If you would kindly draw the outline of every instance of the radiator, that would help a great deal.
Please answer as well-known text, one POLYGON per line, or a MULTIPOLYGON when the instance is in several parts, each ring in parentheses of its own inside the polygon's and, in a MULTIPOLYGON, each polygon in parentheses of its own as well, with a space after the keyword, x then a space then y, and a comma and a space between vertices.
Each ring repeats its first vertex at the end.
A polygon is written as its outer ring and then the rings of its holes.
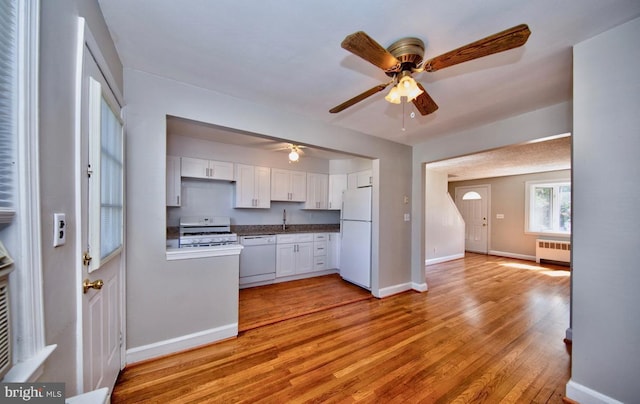
POLYGON ((544 260, 563 262, 569 263, 571 254, 571 245, 570 241, 562 241, 538 239, 536 241, 536 262, 539 263, 544 260))
POLYGON ((6 374, 12 365, 11 344, 11 332, 9 312, 10 310, 9 304, 8 281, 8 275, 0 278, 0 380, 6 374))

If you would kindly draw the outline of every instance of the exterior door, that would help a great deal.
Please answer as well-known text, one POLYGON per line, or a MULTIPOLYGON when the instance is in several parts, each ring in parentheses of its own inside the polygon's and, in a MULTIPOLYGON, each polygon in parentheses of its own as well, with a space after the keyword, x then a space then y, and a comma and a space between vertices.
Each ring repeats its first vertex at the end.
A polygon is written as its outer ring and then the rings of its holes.
POLYGON ((471 187, 457 187, 455 191, 455 201, 458 208, 465 221, 465 250, 467 251, 488 254, 488 209, 489 205, 490 189, 488 185, 471 187))
POLYGON ((82 377, 79 387, 84 392, 106 387, 111 391, 122 366, 122 316, 123 288, 122 283, 124 263, 122 250, 124 205, 123 187, 105 180, 105 172, 123 172, 123 154, 119 155, 117 150, 106 155, 105 132, 122 134, 122 125, 120 121, 120 108, 91 52, 85 44, 83 51, 83 70, 82 74, 80 132, 79 145, 76 149, 78 153, 79 208, 78 228, 79 234, 78 254, 80 274, 78 289, 80 296, 81 316, 78 320, 81 333, 79 348, 82 377), (107 198, 115 193, 113 201, 107 198), (108 161, 113 156, 113 161, 108 161))

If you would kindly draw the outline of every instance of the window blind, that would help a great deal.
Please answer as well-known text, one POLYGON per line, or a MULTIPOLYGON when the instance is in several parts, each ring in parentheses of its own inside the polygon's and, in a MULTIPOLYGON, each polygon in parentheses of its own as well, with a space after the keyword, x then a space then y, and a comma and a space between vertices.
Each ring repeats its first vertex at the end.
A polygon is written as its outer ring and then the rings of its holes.
POLYGON ((15 148, 17 125, 16 113, 17 97, 17 27, 16 0, 0 0, 0 214, 4 212, 14 212, 13 199, 16 175, 15 160, 15 148))

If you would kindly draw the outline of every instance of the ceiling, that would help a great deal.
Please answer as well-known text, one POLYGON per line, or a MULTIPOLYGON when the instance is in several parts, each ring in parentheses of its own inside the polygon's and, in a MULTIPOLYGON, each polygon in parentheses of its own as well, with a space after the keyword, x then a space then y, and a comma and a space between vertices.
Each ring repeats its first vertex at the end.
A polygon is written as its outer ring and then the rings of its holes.
POLYGON ((572 46, 640 15, 640 2, 636 0, 500 0, 476 1, 400 0, 396 1, 342 0, 307 1, 289 0, 259 1, 212 0, 98 0, 124 66, 185 82, 254 103, 263 104, 333 125, 411 145, 442 134, 465 129, 571 99, 572 87, 572 46), (341 48, 340 44, 346 35, 362 29, 384 47, 403 37, 420 37, 426 43, 425 60, 521 23, 527 23, 532 33, 527 43, 522 47, 430 73, 425 72, 415 75, 440 107, 434 114, 410 116, 415 107, 407 103, 404 113, 406 131, 402 130, 403 107, 385 102, 383 91, 337 114, 329 114, 329 109, 377 85, 388 81, 388 77, 378 68, 341 48))
MULTIPOLYGON (((98 0, 124 67, 144 71, 201 87, 253 103, 264 104, 318 121, 401 143, 413 145, 444 134, 467 129, 572 99, 572 46, 640 15, 640 0, 547 0, 525 1, 501 0, 461 0, 449 1, 425 0, 374 1, 366 0, 324 0, 320 2, 285 0, 243 2, 234 0, 140 0, 98 0), (386 83, 388 78, 380 69, 341 48, 340 44, 347 34, 363 30, 384 47, 403 37, 414 36, 422 39, 426 44, 425 60, 521 23, 527 23, 532 33, 525 46, 430 73, 425 72, 414 75, 440 107, 435 113, 422 117, 411 103, 403 106, 386 103, 383 91, 337 114, 329 114, 329 109, 379 84, 386 83)), ((533 143, 435 163, 429 168, 447 170, 452 180, 498 176, 503 174, 507 164, 511 173, 537 172, 570 167, 569 137, 546 145, 533 143)), ((285 153, 285 143, 278 139, 246 136, 226 128, 179 119, 169 119, 168 131, 285 153)), ((344 154, 308 147, 304 155, 322 158, 345 158, 344 154)))

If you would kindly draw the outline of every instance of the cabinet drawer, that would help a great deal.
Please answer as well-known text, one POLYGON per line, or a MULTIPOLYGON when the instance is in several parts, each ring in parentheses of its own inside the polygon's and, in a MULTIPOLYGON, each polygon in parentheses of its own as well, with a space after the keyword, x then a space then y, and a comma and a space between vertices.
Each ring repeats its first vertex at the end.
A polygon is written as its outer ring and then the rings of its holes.
POLYGON ((326 269, 326 257, 324 256, 318 256, 314 258, 314 269, 317 271, 326 269))
POLYGON ((327 242, 325 241, 315 241, 314 244, 314 256, 318 257, 319 256, 325 256, 326 254, 327 246, 327 242))
POLYGON ((324 241, 328 240, 328 233, 315 233, 314 236, 314 241, 324 241))

